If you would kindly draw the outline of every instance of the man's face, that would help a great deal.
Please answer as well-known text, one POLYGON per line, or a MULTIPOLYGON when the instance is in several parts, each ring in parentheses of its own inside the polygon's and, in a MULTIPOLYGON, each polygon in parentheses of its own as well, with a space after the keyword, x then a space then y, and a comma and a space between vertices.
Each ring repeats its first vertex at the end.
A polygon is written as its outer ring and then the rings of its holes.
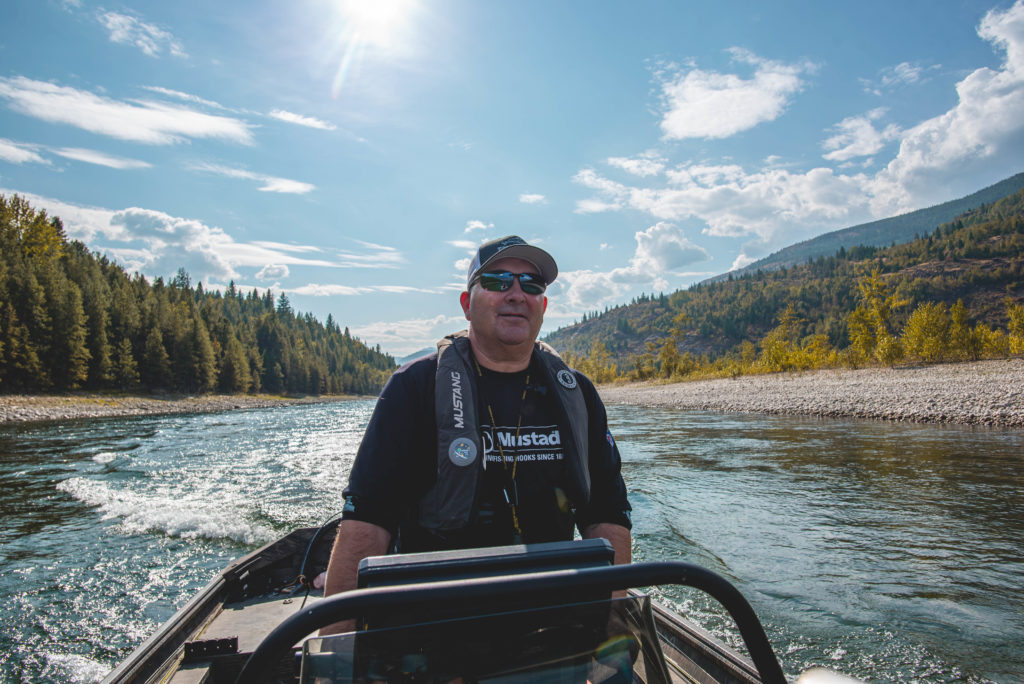
MULTIPOLYGON (((462 294, 461 302, 466 318, 471 324, 472 334, 483 341, 515 346, 525 343, 532 344, 536 339, 542 324, 548 298, 542 294, 534 295, 523 293, 517 278, 505 292, 494 292, 483 289, 478 283, 473 285, 470 292, 462 294)), ((505 258, 497 261, 486 268, 486 272, 538 273, 538 269, 529 262, 518 258, 505 258)))

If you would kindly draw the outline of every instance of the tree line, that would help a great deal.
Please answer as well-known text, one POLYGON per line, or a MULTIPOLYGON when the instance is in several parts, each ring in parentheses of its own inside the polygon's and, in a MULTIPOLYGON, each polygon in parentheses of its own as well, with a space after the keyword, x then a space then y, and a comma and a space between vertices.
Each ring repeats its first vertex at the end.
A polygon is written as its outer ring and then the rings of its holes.
POLYGON ((682 378, 820 367, 975 359, 1024 353, 1024 296, 1024 191, 966 214, 910 242, 885 248, 860 246, 796 266, 698 285, 669 295, 645 296, 546 338, 582 369, 600 379, 682 378))
POLYGON ((76 389, 202 393, 216 391, 230 393, 368 394, 377 392, 395 367, 393 358, 361 343, 329 315, 325 323, 293 310, 285 294, 275 297, 269 290, 244 293, 231 284, 225 292, 205 291, 201 283, 194 286, 184 269, 168 281, 131 274, 99 253, 90 252, 82 242, 67 240, 61 220, 33 208, 24 198, 0 196, 0 391, 7 393, 68 391, 76 389))

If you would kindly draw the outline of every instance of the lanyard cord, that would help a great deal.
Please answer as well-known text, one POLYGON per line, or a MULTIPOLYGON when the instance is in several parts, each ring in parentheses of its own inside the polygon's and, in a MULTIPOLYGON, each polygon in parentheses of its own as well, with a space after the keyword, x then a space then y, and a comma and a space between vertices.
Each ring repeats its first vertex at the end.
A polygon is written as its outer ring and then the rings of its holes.
MULTIPOLYGON (((518 493, 516 485, 516 477, 518 461, 518 451, 520 432, 526 395, 529 384, 529 373, 527 372, 520 401, 515 437, 513 445, 517 450, 513 457, 510 478, 512 496, 506 487, 505 498, 510 508, 516 543, 521 543, 522 535, 518 517, 518 493)), ((491 422, 493 440, 497 445, 506 474, 509 470, 507 458, 501 444, 501 440, 496 436, 497 423, 490 401, 485 400, 491 422)), ((483 378, 482 369, 478 361, 473 358, 479 378, 483 378)))

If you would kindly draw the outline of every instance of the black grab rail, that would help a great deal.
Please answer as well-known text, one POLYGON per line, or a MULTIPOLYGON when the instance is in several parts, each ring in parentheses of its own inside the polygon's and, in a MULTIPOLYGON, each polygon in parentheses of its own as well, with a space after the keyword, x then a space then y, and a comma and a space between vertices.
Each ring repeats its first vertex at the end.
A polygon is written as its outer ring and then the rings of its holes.
POLYGON ((764 684, 786 684, 785 676, 761 624, 751 606, 738 590, 722 577, 702 567, 682 562, 653 562, 625 565, 552 571, 505 576, 452 580, 406 585, 358 589, 328 597, 290 616, 271 632, 254 651, 240 672, 237 680, 238 684, 266 681, 278 659, 304 637, 322 627, 367 613, 375 609, 402 607, 410 608, 452 600, 464 601, 487 598, 503 599, 559 590, 615 590, 669 584, 687 586, 702 590, 720 602, 736 623, 751 658, 764 684))

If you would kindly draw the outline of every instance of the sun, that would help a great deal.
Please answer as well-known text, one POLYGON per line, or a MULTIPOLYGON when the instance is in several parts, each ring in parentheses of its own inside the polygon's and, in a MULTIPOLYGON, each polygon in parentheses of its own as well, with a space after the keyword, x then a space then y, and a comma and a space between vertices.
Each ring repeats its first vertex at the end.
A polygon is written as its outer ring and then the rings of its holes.
POLYGON ((411 16, 415 10, 416 0, 339 0, 338 7, 343 22, 345 33, 349 34, 351 41, 366 47, 389 51, 399 48, 411 16))

